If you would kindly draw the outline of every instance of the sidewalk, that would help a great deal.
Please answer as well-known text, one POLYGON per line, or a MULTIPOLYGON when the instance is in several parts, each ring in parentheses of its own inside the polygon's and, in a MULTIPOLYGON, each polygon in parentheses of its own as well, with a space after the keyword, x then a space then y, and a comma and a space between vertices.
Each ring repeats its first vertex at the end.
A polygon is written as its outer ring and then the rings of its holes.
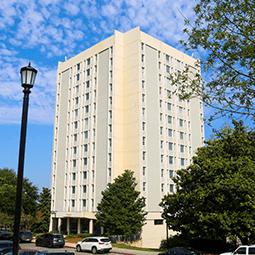
MULTIPOLYGON (((156 255, 160 252, 152 252, 146 251, 132 250, 128 249, 120 248, 113 247, 111 251, 109 252, 112 253, 117 253, 125 255, 156 255)), ((67 243, 66 242, 65 247, 71 248, 75 248, 76 244, 74 243, 67 243)))

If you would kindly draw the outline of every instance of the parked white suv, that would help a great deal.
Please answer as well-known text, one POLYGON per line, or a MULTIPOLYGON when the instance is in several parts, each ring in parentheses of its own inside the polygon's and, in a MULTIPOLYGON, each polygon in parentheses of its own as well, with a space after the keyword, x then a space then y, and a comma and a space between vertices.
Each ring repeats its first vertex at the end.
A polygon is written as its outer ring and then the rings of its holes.
POLYGON ((240 255, 238 254, 243 255, 250 255, 255 254, 255 245, 249 245, 251 246, 245 245, 243 246, 241 246, 237 248, 234 252, 221 253, 220 255, 240 255))
POLYGON ((90 251, 94 254, 96 254, 98 252, 108 252, 112 249, 112 245, 111 242, 108 237, 88 237, 83 240, 78 242, 76 245, 76 249, 78 252, 83 251, 90 251))

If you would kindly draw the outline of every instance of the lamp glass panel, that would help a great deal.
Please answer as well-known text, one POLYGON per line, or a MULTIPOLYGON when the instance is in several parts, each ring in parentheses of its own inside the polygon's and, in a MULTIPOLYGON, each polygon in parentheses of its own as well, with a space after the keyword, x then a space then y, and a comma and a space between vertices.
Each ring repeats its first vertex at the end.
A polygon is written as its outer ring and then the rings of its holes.
POLYGON ((27 70, 27 77, 26 84, 31 85, 33 85, 32 80, 33 73, 32 70, 27 70))

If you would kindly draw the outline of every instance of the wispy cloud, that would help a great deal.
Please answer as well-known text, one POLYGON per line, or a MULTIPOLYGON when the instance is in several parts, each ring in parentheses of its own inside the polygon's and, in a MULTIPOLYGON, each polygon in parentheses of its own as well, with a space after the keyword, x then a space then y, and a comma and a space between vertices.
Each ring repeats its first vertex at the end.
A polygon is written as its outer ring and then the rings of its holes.
POLYGON ((33 66, 39 70, 38 76, 30 98, 30 122, 37 124, 53 124, 55 92, 57 61, 63 61, 65 56, 70 57, 113 34, 115 30, 125 32, 139 25, 141 30, 175 47, 180 47, 178 40, 184 37, 182 32, 184 21, 179 11, 189 18, 193 19, 192 8, 195 4, 195 0, 176 0, 172 1, 162 0, 110 0, 106 1, 92 0, 12 0, 10 1, 1 1, 0 10, 0 62, 1 66, 0 75, 0 123, 14 123, 20 121, 20 109, 22 102, 22 91, 19 74, 20 67, 26 65, 30 59, 33 66))

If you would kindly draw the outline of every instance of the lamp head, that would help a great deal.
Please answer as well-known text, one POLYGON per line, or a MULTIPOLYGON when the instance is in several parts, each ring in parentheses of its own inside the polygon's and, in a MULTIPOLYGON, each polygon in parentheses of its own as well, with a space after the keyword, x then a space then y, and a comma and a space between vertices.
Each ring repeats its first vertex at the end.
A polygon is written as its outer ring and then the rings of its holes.
POLYGON ((34 84, 37 72, 37 70, 32 67, 30 61, 27 67, 22 67, 20 71, 21 75, 21 83, 22 87, 27 88, 32 88, 34 84))

